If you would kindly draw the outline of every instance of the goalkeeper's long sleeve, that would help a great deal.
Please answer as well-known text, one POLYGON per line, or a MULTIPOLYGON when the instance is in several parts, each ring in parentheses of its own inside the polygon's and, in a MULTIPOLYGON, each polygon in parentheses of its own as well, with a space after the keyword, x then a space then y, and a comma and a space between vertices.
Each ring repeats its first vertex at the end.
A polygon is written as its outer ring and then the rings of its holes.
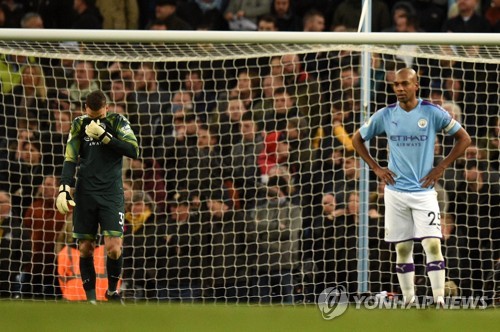
POLYGON ((139 156, 139 151, 137 143, 135 145, 130 142, 126 142, 119 139, 113 137, 109 143, 107 145, 120 154, 131 158, 136 160, 139 156))
POLYGON ((74 186, 74 179, 76 171, 76 163, 73 162, 68 160, 65 160, 63 164, 62 172, 61 177, 61 185, 68 185, 72 187, 74 186))

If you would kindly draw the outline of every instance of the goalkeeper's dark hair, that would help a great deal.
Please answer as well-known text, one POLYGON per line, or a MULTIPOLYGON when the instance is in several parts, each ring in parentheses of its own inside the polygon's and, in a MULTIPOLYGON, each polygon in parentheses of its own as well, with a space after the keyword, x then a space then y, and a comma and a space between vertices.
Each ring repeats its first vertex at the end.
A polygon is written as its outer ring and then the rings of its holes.
POLYGON ((86 98, 85 106, 89 108, 93 111, 97 111, 104 107, 106 104, 106 97, 102 91, 101 90, 98 90, 91 92, 86 98))

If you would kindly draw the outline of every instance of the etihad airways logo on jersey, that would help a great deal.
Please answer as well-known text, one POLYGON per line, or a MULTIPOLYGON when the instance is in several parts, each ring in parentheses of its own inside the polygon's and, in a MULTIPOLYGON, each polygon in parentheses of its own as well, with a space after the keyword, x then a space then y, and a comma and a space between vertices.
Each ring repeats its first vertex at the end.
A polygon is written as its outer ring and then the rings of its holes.
POLYGON ((422 142, 423 142, 427 141, 428 137, 427 135, 391 135, 390 138, 391 141, 396 142, 396 145, 401 147, 408 146, 408 147, 413 146, 413 147, 417 146, 421 146, 422 142))
POLYGON ((390 138, 391 141, 400 142, 422 142, 427 140, 429 136, 425 135, 391 135, 390 138))

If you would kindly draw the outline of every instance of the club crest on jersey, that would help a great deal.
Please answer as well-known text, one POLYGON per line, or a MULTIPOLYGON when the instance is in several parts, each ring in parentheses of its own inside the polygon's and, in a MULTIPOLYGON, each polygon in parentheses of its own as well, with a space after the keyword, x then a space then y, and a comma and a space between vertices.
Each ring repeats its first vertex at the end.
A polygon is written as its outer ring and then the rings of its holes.
POLYGON ((427 127, 428 123, 426 119, 422 118, 423 119, 419 119, 417 125, 418 123, 418 127, 420 128, 424 128, 427 127))

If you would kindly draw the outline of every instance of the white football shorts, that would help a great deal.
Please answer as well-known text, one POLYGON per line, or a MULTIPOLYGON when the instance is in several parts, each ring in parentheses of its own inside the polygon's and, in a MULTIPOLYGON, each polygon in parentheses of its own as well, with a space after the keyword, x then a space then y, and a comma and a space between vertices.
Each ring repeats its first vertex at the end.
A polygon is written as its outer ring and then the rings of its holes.
POLYGON ((440 220, 440 212, 437 198, 437 194, 434 190, 421 192, 402 192, 391 190, 386 187, 384 191, 385 213, 385 241, 390 242, 401 242, 409 240, 415 240, 427 238, 442 238, 440 220))

